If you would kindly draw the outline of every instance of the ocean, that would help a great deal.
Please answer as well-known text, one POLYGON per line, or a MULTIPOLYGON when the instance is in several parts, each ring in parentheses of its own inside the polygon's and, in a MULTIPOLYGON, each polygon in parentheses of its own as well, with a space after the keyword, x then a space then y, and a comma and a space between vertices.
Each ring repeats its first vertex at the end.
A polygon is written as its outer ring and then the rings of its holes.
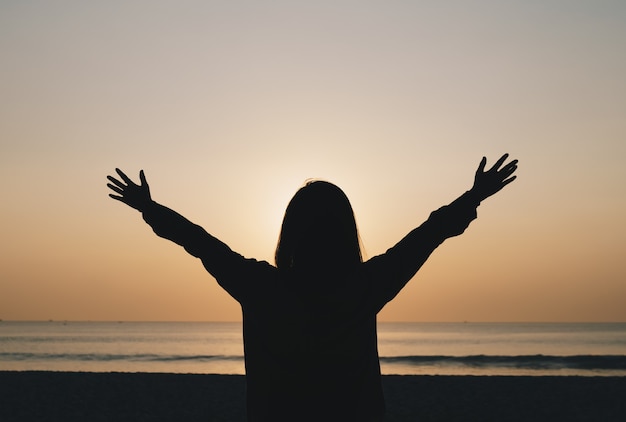
MULTIPOLYGON (((380 363, 383 374, 418 375, 535 375, 626 376, 626 323, 378 323, 380 363)), ((0 323, 0 370, 33 370, 101 372, 138 372, 244 374, 244 368, 241 323, 203 322, 4 322, 0 323)))

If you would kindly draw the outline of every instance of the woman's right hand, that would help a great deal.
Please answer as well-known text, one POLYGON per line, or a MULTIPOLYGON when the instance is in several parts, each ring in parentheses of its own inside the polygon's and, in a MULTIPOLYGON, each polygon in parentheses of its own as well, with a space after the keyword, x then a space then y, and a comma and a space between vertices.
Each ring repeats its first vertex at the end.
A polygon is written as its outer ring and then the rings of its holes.
POLYGON ((478 198, 479 202, 493 195, 499 191, 505 186, 515 180, 516 176, 511 175, 516 171, 518 160, 514 160, 501 167, 509 156, 505 153, 489 170, 484 171, 486 163, 486 157, 483 157, 477 170, 475 176, 474 184, 471 191, 478 198))

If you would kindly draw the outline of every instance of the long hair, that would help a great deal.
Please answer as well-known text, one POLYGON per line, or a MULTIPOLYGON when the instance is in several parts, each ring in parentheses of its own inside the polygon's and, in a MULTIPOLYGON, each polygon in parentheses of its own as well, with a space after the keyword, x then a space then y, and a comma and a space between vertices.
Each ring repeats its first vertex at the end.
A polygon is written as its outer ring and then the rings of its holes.
POLYGON ((359 237, 353 209, 345 193, 337 186, 326 181, 314 180, 306 183, 292 198, 286 209, 275 254, 275 262, 278 269, 301 269, 305 270, 328 269, 344 269, 362 262, 362 256, 359 237))

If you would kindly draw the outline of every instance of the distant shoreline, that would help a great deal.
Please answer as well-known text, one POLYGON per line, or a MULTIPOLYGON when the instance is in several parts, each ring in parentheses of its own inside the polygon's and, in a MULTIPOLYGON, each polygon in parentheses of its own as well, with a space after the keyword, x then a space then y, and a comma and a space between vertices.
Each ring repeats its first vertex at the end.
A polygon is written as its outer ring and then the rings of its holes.
MULTIPOLYGON (((137 421, 161 420, 245 422, 245 377, 240 375, 169 374, 165 373, 111 373, 24 371, 0 371, 0 420, 8 422, 38 420, 78 421, 94 420, 137 421)), ((532 376, 428 376, 388 375, 382 377, 387 405, 387 422, 440 420, 445 421, 557 421, 626 421, 626 377, 532 376)))
MULTIPOLYGON (((626 340, 626 324, 528 324, 506 323, 379 323, 378 348, 382 374, 419 375, 529 376, 626 376, 626 356, 623 345, 626 340)), ((240 323, 131 322, 1 322, 0 327, 0 371, 59 371, 241 374, 245 373, 243 341, 240 323)))

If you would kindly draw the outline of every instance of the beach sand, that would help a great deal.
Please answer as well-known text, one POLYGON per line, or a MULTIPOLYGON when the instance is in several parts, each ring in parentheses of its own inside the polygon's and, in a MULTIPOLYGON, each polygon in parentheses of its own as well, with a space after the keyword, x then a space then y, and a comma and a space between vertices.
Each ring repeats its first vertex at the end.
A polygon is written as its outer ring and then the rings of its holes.
MULTIPOLYGON (((132 373, 29 372, 0 371, 0 421, 230 421, 245 421, 245 380, 243 376, 219 375, 132 373)), ((573 377, 435 376, 383 376, 387 407, 387 422, 408 421, 626 421, 626 377, 573 377)))

